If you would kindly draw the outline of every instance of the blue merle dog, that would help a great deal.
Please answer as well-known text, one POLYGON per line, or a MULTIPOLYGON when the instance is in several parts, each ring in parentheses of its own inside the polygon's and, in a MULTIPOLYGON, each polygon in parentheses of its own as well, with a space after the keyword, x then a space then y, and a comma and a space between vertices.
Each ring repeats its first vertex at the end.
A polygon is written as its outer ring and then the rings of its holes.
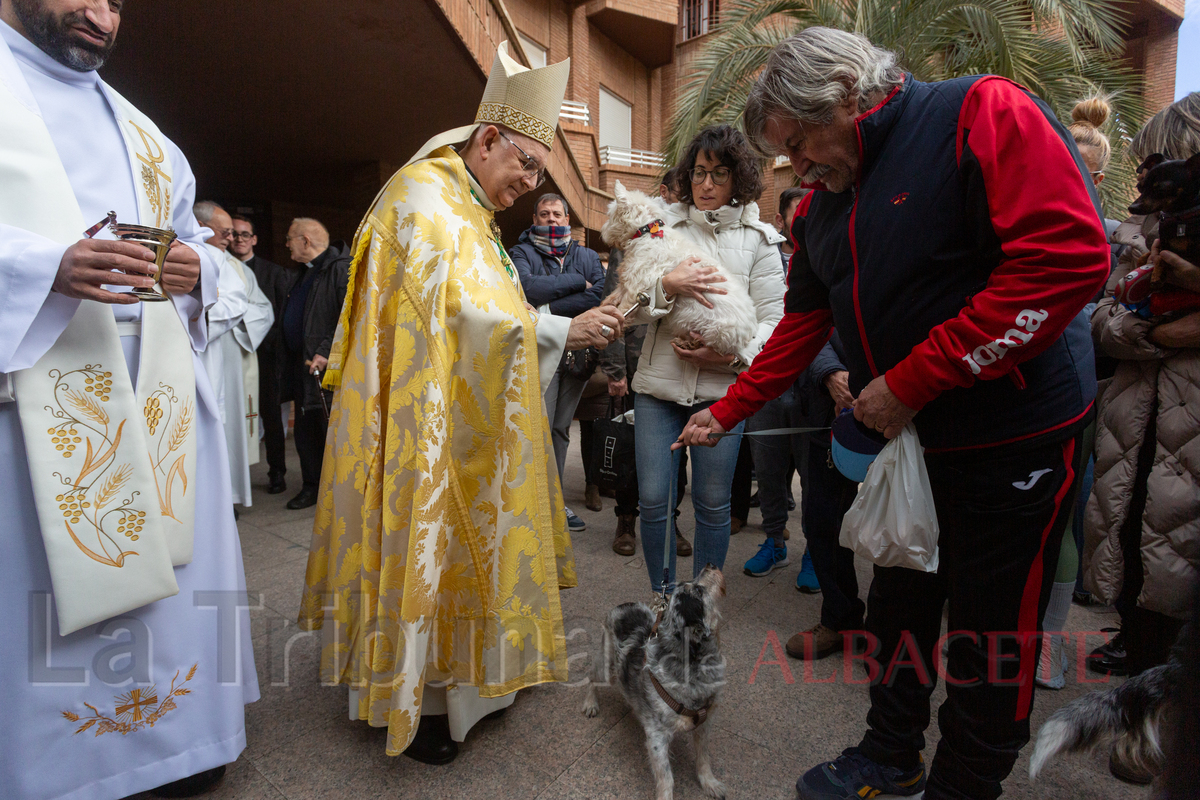
POLYGON ((707 796, 725 798, 726 788, 713 775, 708 749, 706 720, 712 715, 725 679, 725 658, 720 654, 717 630, 720 620, 717 602, 726 593, 722 572, 709 563, 695 581, 679 585, 659 615, 646 603, 625 603, 612 610, 607 617, 601 658, 595 665, 583 707, 584 715, 594 718, 599 711, 595 685, 614 678, 645 731, 647 748, 656 786, 656 800, 672 800, 674 779, 669 761, 669 744, 677 732, 692 731, 698 779, 707 796))

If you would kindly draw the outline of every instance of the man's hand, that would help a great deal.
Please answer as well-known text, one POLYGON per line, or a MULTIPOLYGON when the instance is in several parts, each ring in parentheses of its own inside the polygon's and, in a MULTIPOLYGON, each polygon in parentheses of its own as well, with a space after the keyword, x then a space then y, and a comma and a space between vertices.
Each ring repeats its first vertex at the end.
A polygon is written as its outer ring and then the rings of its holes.
POLYGON ((153 279, 156 269, 151 251, 142 245, 120 241, 83 239, 66 249, 51 289, 67 297, 92 300, 109 304, 131 304, 140 302, 133 294, 113 292, 100 288, 104 285, 150 288, 155 284, 153 279))
POLYGON ((1178 319, 1154 326, 1150 331, 1148 337, 1155 345, 1165 348, 1200 348, 1200 312, 1194 312, 1178 319))
POLYGON ((669 273, 662 278, 664 294, 669 298, 681 295, 691 297, 707 308, 712 309, 714 305, 707 299, 706 294, 729 294, 726 289, 711 284, 728 281, 725 277, 720 275, 716 266, 701 266, 701 259, 693 255, 683 260, 669 273))
POLYGON ((624 319, 613 311, 612 306, 600 306, 586 311, 572 319, 568 333, 566 345, 566 350, 578 350, 590 346, 603 348, 622 334, 624 319))
POLYGON ((896 437, 918 412, 903 404, 891 391, 882 375, 870 382, 853 402, 854 416, 866 426, 880 432, 888 439, 896 437))
POLYGON ((1173 252, 1160 249, 1161 240, 1157 240, 1152 248, 1151 261, 1160 268, 1163 282, 1167 284, 1194 292, 1200 293, 1200 266, 1195 265, 1173 252))
POLYGON ((310 374, 317 375, 325 371, 328 363, 327 358, 318 354, 314 356, 311 360, 306 360, 305 365, 309 370, 310 374))
POLYGON ((848 387, 849 371, 838 371, 829 374, 824 380, 824 384, 835 403, 835 416, 840 414, 843 410, 854 406, 854 398, 848 387))
POLYGON ((693 415, 685 426, 677 441, 671 445, 671 449, 676 450, 686 446, 697 445, 712 447, 719 443, 720 438, 710 438, 710 434, 720 434, 726 431, 707 408, 693 415))
POLYGON ((608 394, 612 397, 623 397, 627 395, 628 391, 627 379, 623 378, 619 380, 609 378, 608 383, 608 394))
POLYGON ((161 282, 164 290, 172 294, 187 294, 192 291, 200 278, 201 270, 201 263, 198 254, 186 245, 176 240, 172 244, 165 260, 161 282))

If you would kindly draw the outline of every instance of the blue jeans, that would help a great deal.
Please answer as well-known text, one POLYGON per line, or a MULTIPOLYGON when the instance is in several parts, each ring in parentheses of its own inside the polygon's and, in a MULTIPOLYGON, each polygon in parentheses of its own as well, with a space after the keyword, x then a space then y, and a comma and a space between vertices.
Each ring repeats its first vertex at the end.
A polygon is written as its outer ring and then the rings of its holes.
MULTIPOLYGON (((679 466, 680 452, 670 449, 691 416, 712 404, 703 403, 687 407, 639 393, 635 399, 635 443, 638 478, 642 546, 653 592, 662 592, 664 545, 669 546, 669 566, 668 591, 673 591, 675 584, 675 539, 667 536, 668 509, 679 466)), ((698 447, 691 450, 691 492, 696 524, 693 557, 693 580, 708 562, 722 569, 728 548, 730 531, 730 492, 739 449, 743 424, 734 427, 735 435, 725 437, 714 448, 698 447)))

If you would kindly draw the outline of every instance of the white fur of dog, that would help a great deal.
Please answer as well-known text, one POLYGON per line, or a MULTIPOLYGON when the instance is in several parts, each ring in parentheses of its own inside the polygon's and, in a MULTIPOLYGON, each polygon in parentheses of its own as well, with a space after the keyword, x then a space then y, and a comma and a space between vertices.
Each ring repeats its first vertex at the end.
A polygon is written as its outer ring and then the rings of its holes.
POLYGON ((737 354, 756 336, 758 326, 756 309, 741 278, 734 276, 709 254, 664 225, 662 239, 646 235, 633 238, 638 229, 656 219, 663 220, 666 210, 660 201, 635 190, 628 190, 618 181, 614 189, 615 198, 608 208, 608 217, 601 231, 602 238, 611 247, 619 247, 623 252, 618 289, 614 292, 614 300, 621 312, 633 305, 641 292, 654 297, 656 282, 689 256, 700 257, 701 265, 715 267, 726 280, 712 285, 728 290, 726 295, 709 293, 707 297, 714 307, 709 309, 690 296, 677 296, 672 311, 663 319, 668 331, 685 347, 692 343, 692 331, 714 351, 727 355, 737 354))

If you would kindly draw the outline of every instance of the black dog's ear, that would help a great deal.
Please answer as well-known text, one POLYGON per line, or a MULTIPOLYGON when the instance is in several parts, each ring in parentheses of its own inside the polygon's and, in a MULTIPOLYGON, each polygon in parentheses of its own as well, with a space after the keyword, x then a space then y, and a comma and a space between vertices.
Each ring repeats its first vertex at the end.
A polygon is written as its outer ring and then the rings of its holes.
POLYGON ((1138 173, 1149 170, 1168 159, 1161 153, 1154 153, 1147 157, 1137 169, 1138 173))
POLYGON ((1190 178, 1195 179, 1200 178, 1200 153, 1197 153, 1187 160, 1186 167, 1190 178))

